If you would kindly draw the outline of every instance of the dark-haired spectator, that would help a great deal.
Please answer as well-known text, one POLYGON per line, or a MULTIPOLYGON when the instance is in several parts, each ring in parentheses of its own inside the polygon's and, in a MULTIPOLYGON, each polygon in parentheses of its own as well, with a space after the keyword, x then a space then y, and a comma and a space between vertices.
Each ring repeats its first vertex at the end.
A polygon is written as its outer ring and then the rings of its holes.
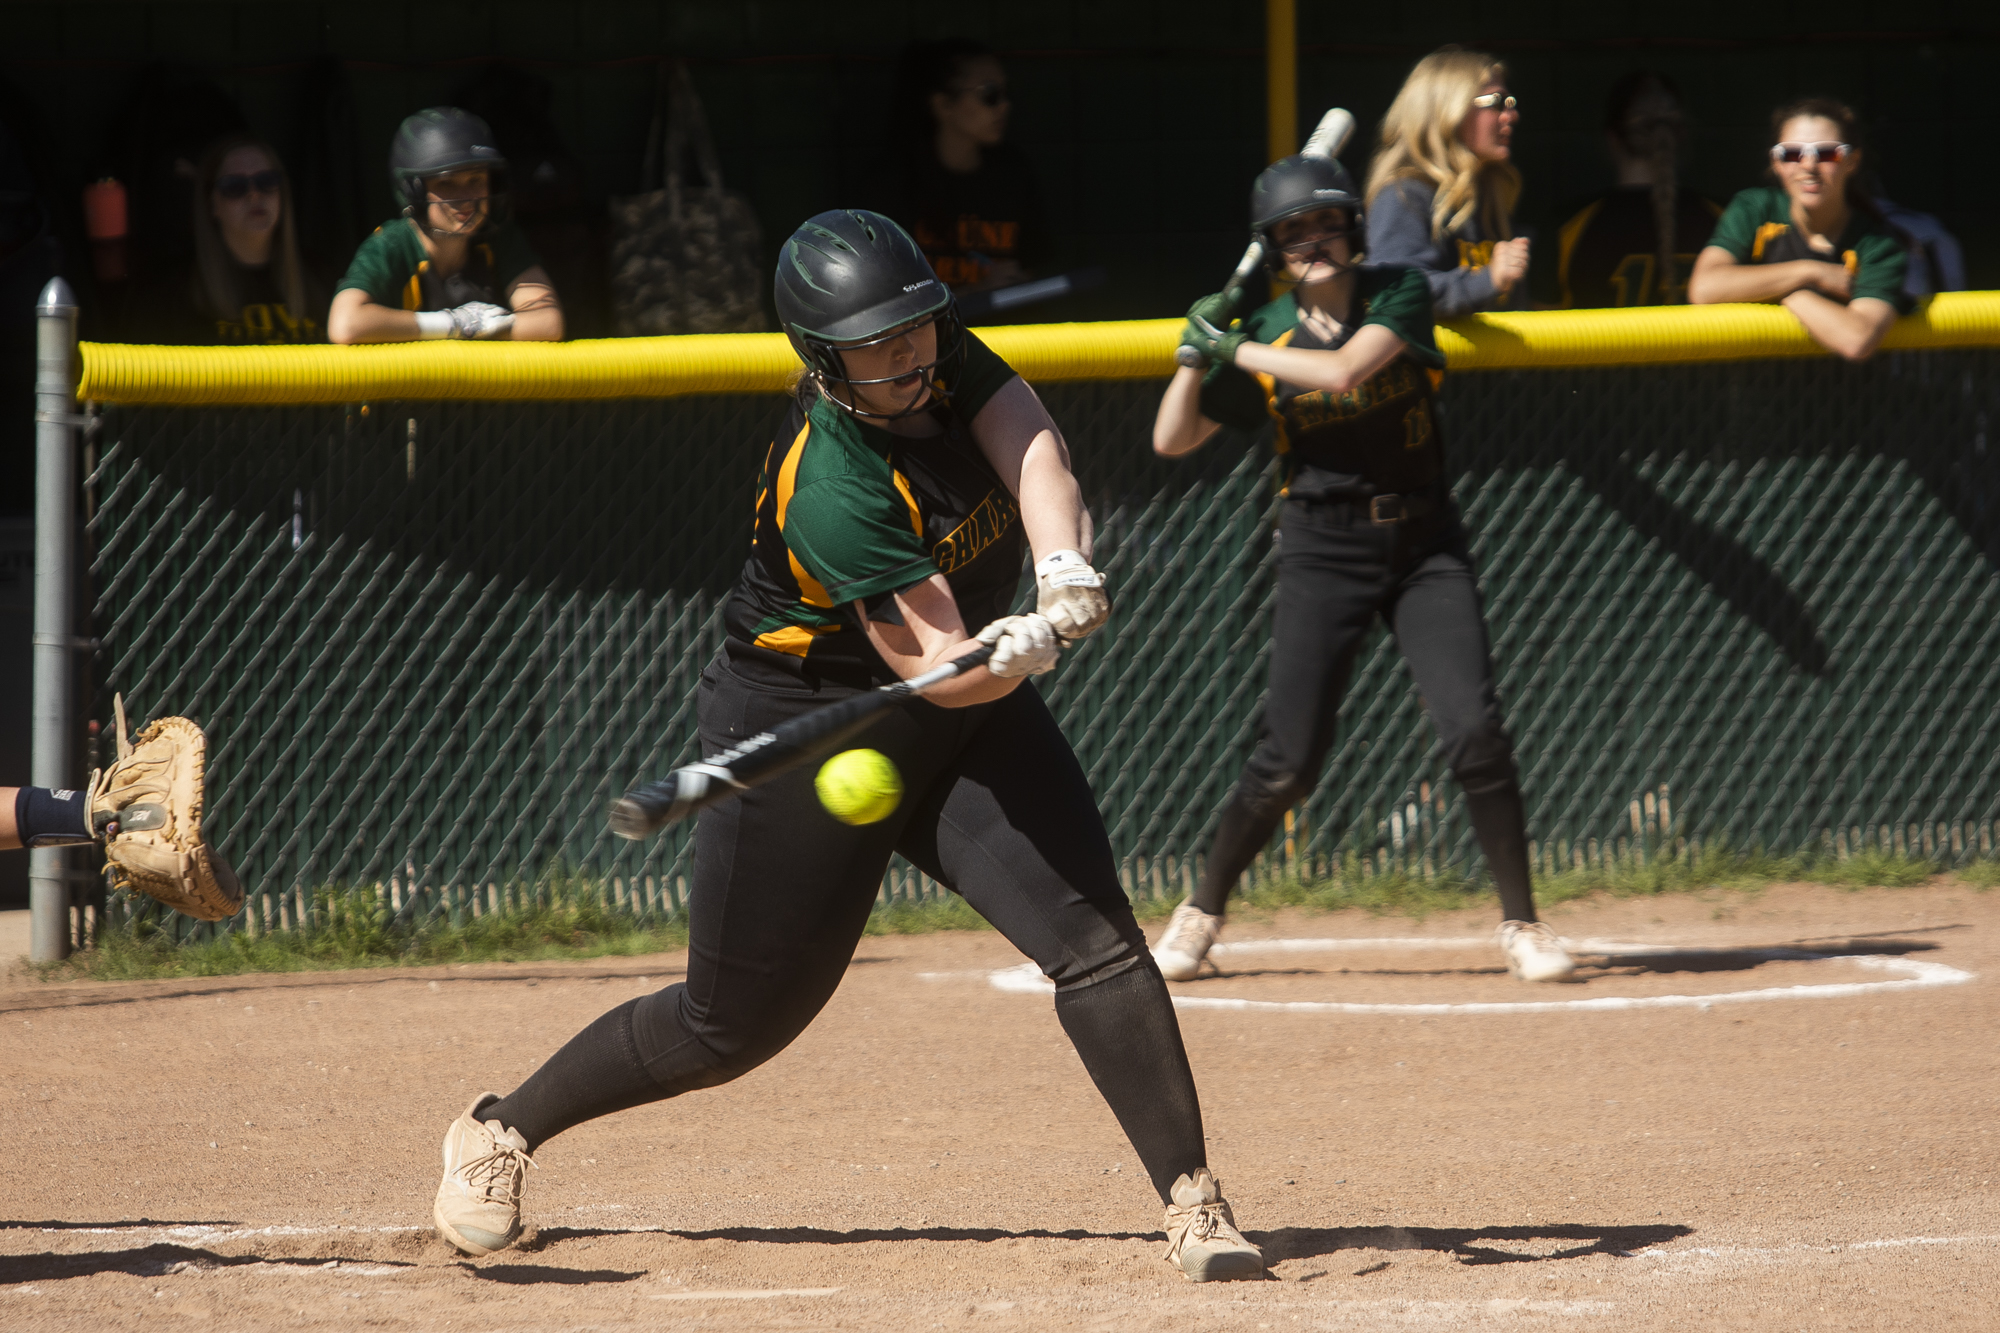
POLYGON ((1560 230, 1558 270, 1563 308, 1624 307, 1685 302, 1687 279, 1722 210, 1711 201, 1678 184, 1678 167, 1686 142, 1686 117, 1676 87, 1661 74, 1635 71, 1615 84, 1607 106, 1605 138, 1618 184, 1579 208, 1560 230))
POLYGON ((1787 104, 1774 113, 1771 170, 1779 185, 1749 188, 1735 195, 1698 259, 1688 289, 1692 303, 1777 302, 1789 309, 1815 341, 1849 360, 1862 360, 1872 353, 1897 317, 1914 304, 1904 289, 1907 265, 1906 247, 1877 211, 1858 179, 1863 153, 1858 118, 1850 108, 1831 99, 1813 98, 1787 104))
POLYGON ((1418 61, 1386 114, 1366 190, 1367 261, 1370 265, 1412 267, 1426 271, 1436 316, 1447 319, 1478 311, 1526 307, 1529 241, 1513 234, 1511 212, 1521 190, 1521 176, 1510 160, 1512 135, 1519 118, 1516 99, 1507 92, 1505 65, 1489 55, 1448 45, 1418 61))
POLYGON ((877 164, 859 202, 887 214, 911 232, 941 280, 960 294, 1016 284, 1049 259, 1052 249, 1036 174, 1023 151, 1004 141, 1011 107, 1006 73, 997 57, 984 45, 965 38, 910 44, 900 58, 892 105, 887 158, 877 164))
POLYGON ((443 338, 558 340, 563 336, 563 314, 551 281, 508 216, 507 165, 484 121, 457 108, 432 108, 405 119, 392 145, 389 172, 404 209, 362 243, 339 285, 328 319, 329 338, 336 343, 383 342, 443 338))

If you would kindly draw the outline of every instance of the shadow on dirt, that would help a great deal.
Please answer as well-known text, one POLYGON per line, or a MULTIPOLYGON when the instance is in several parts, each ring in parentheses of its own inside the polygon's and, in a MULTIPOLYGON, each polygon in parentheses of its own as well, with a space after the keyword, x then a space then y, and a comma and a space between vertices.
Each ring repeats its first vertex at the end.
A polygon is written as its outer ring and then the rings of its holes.
MULTIPOLYGON (((844 1244, 910 1241, 956 1242, 988 1242, 1021 1239, 1102 1240, 1164 1240, 1164 1232, 1094 1232, 1081 1229, 1054 1231, 1038 1229, 1017 1231, 983 1228, 909 1228, 834 1230, 810 1227, 736 1227, 710 1230, 673 1230, 661 1234, 688 1240, 716 1239, 766 1244, 844 1244)), ((542 1228, 538 1236, 544 1245, 566 1240, 647 1234, 610 1228, 542 1228)))
POLYGON ((16 1221, 0 1220, 0 1230, 83 1231, 117 1232, 147 1228, 189 1227, 200 1228, 218 1228, 235 1227, 241 1224, 233 1220, 204 1219, 200 1220, 168 1220, 141 1218, 113 1221, 16 1221))
POLYGON ((1622 1257, 1693 1234, 1692 1227, 1678 1224, 1639 1226, 1596 1226, 1580 1224, 1553 1224, 1532 1226, 1461 1229, 1413 1227, 1341 1228, 1285 1228, 1245 1233, 1264 1249, 1269 1262, 1318 1257, 1345 1251, 1432 1251, 1452 1254, 1464 1265, 1543 1262, 1599 1255, 1622 1257))
POLYGON ((142 1248, 69 1254, 0 1255, 0 1286, 39 1280, 59 1280, 113 1273, 145 1277, 167 1276, 185 1272, 245 1268, 260 1265, 298 1270, 329 1270, 345 1266, 361 1268, 416 1268, 415 1263, 373 1258, 362 1261, 329 1260, 323 1257, 291 1258, 262 1255, 224 1255, 209 1250, 168 1244, 154 1244, 142 1248))
POLYGON ((1771 947, 1675 947, 1643 952, 1594 953, 1586 948, 1575 949, 1581 971, 1599 975, 1621 975, 1732 972, 1748 971, 1772 962, 1813 961, 1839 957, 1870 956, 1898 956, 1936 950, 1939 946, 1933 942, 1903 939, 1870 939, 1820 943, 1805 947, 1791 945, 1771 947))
POLYGON ((461 1266, 470 1276, 483 1280, 511 1285, 586 1285, 629 1282, 646 1276, 646 1270, 629 1271, 605 1269, 585 1270, 525 1264, 505 1264, 476 1267, 468 1263, 461 1266))
MULTIPOLYGON (((1928 940, 1881 937, 1861 937, 1848 939, 1802 941, 1770 946, 1662 946, 1657 949, 1598 951, 1581 944, 1572 945, 1580 979, 1653 974, 1744 972, 1774 962, 1816 961, 1835 957, 1896 956, 1933 951, 1941 946, 1928 940)), ((1343 966, 1225 967, 1185 985, 1263 977, 1327 976, 1332 975, 1415 978, 1490 975, 1505 975, 1507 968, 1498 964, 1426 967, 1385 966, 1367 967, 1343 966)))

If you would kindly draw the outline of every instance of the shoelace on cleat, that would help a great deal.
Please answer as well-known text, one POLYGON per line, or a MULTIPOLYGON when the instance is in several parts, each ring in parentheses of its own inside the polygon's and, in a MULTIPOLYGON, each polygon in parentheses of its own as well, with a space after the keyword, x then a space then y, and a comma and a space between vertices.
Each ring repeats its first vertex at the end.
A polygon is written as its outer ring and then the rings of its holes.
POLYGON ((1218 1201, 1186 1207, 1170 1204, 1166 1210, 1170 1242, 1166 1257, 1169 1262, 1175 1262, 1189 1241, 1203 1242, 1211 1239, 1226 1229, 1233 1229, 1233 1220, 1226 1201, 1218 1201))
POLYGON ((456 1173, 475 1189, 483 1200, 511 1206, 519 1200, 522 1175, 519 1163, 538 1168, 531 1156, 524 1151, 513 1148, 501 1140, 489 1137, 493 1146, 491 1151, 462 1165, 456 1173))

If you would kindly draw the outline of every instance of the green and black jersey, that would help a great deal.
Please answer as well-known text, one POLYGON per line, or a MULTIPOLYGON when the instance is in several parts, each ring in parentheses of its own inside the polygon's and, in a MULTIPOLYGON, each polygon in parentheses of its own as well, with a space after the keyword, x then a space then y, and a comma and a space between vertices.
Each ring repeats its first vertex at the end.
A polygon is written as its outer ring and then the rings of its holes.
POLYGON ((436 274, 414 223, 400 217, 384 223, 361 244, 336 290, 359 289, 380 305, 412 311, 448 310, 476 301, 507 307, 507 288, 525 272, 540 262, 512 222, 484 229, 469 243, 466 264, 461 271, 444 278, 436 274))
POLYGON ((1204 379, 1199 410, 1210 420, 1252 431, 1268 419, 1276 422, 1274 447, 1286 460, 1285 494, 1300 498, 1359 497, 1417 492, 1443 478, 1442 446, 1431 401, 1442 376, 1444 357, 1435 344, 1430 289, 1422 269, 1386 266, 1358 270, 1354 301, 1362 318, 1331 341, 1322 341, 1300 322, 1297 306, 1289 293, 1254 312, 1243 324, 1252 339, 1272 345, 1332 350, 1344 345, 1355 329, 1371 324, 1384 326, 1406 343, 1405 355, 1344 395, 1308 389, 1218 363, 1204 379))
POLYGON ((938 369, 943 404, 932 411, 942 433, 914 439, 862 422, 805 384, 767 453, 759 476, 752 550, 724 614, 730 656, 773 667, 816 686, 824 681, 864 688, 896 679, 867 639, 854 606, 859 601, 878 619, 893 614, 887 597, 943 572, 970 633, 1012 610, 1022 571, 1024 536, 1017 502, 980 452, 968 424, 1015 373, 977 338, 967 333, 960 353, 938 369))
POLYGON ((1562 308, 1609 308, 1686 303, 1686 283, 1699 251, 1707 244, 1722 210, 1713 202, 1685 187, 1676 194, 1674 219, 1675 269, 1664 293, 1657 288, 1659 233, 1651 186, 1620 186, 1595 198, 1575 211, 1559 232, 1558 269, 1562 308))
POLYGON ((1835 241, 1833 254, 1815 250, 1792 223, 1791 200, 1784 190, 1773 187, 1756 187, 1738 192, 1716 225, 1708 244, 1725 250, 1740 264, 1778 263, 1802 259, 1844 263, 1853 278, 1850 300, 1865 297, 1886 301, 1900 313, 1907 313, 1914 304, 1904 289, 1908 260, 1905 244, 1881 218, 1851 208, 1847 227, 1835 241))

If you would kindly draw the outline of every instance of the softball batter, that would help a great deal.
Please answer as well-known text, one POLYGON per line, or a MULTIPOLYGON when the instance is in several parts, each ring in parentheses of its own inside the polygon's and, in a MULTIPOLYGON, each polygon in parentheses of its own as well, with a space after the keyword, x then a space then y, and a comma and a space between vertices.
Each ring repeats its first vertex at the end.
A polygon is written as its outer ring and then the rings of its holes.
POLYGON ((1162 456, 1183 456, 1202 446, 1224 422, 1251 431, 1273 418, 1286 472, 1269 687, 1259 742, 1221 816, 1200 884, 1176 911, 1154 955, 1169 979, 1193 979, 1221 929, 1228 894, 1289 807, 1311 793, 1333 740, 1336 717, 1363 636, 1378 615, 1390 626, 1417 682, 1501 896, 1500 940, 1512 973, 1529 981, 1567 978, 1574 966, 1552 931, 1536 921, 1513 745, 1502 723, 1471 558, 1448 486, 1432 399, 1445 361, 1434 342, 1431 291, 1417 268, 1357 266, 1353 238, 1362 232, 1362 208, 1346 169, 1330 159, 1293 155, 1264 170, 1253 186, 1250 223, 1279 270, 1299 286, 1234 327, 1226 296, 1206 297, 1192 309, 1185 338, 1210 364, 1176 371, 1155 419, 1154 447, 1162 456))
POLYGON ((688 981, 615 1008, 585 1029, 505 1099, 485 1093, 448 1129, 434 1220, 451 1245, 479 1257, 518 1237, 523 1166, 538 1146, 575 1123, 736 1079, 788 1046, 832 996, 853 954, 893 851, 957 891, 1055 981, 1057 1016, 1167 1205, 1168 1259, 1195 1281, 1260 1275, 1263 1255, 1239 1233, 1206 1162, 1199 1102, 1167 990, 1115 875, 1113 856, 1083 771, 1027 676, 1051 669, 1061 646, 1101 626, 1109 606, 1088 560, 1092 529, 1060 433, 1030 388, 957 320, 954 303, 909 235, 877 213, 834 210, 807 221, 782 248, 775 281, 776 308, 807 371, 760 474, 752 550, 726 612, 727 641, 702 678, 698 716, 709 755, 851 693, 917 674, 989 642, 990 662, 897 709, 852 742, 885 753, 901 773, 906 795, 889 818, 856 828, 823 810, 807 767, 700 813, 689 906, 688 981), (1036 557, 1038 611, 1011 616, 1026 542, 1036 557))

